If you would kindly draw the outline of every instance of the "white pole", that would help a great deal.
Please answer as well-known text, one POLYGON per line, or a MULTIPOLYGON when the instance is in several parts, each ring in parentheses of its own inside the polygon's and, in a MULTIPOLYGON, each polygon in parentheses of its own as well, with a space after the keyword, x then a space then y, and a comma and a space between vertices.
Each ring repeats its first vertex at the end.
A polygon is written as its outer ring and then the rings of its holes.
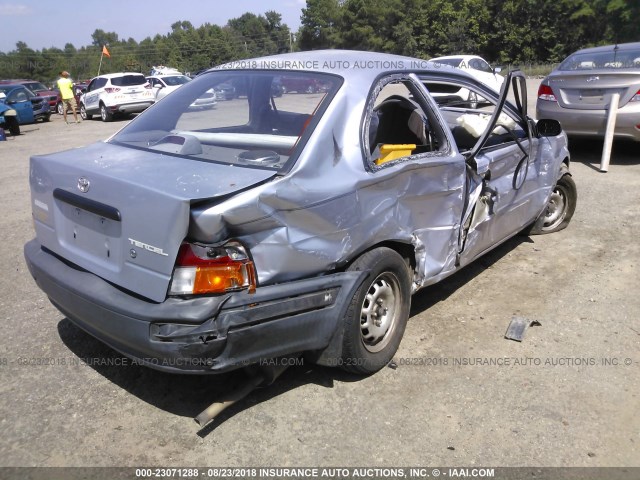
POLYGON ((620 97, 619 93, 614 93, 611 98, 607 120, 604 143, 600 167, 600 172, 607 172, 609 167, 613 138, 616 121, 618 106, 620 97))
POLYGON ((100 63, 99 62, 99 67, 97 75, 99 76, 100 74, 101 66, 104 54, 104 49, 101 54, 100 63))

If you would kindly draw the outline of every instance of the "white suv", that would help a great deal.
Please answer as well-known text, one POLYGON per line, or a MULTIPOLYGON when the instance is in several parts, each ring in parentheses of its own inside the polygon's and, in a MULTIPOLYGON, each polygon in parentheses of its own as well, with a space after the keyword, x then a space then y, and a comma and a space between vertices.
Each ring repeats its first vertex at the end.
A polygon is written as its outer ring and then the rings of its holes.
POLYGON ((143 74, 132 72, 117 73, 101 75, 91 80, 85 92, 80 99, 80 110, 83 120, 90 120, 93 115, 100 114, 102 121, 111 121, 115 115, 137 113, 141 112, 153 104, 155 100, 154 92, 143 74))

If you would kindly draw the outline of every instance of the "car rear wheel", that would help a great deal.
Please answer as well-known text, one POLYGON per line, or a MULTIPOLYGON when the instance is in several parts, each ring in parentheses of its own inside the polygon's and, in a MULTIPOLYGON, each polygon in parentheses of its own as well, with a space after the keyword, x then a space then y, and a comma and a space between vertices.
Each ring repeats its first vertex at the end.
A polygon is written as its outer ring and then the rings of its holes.
POLYGON ((107 108, 103 103, 100 107, 100 112, 102 121, 105 122, 109 122, 113 119, 113 115, 107 108))
POLYGON ((357 290, 353 297, 343 320, 344 326, 341 366, 344 370, 360 374, 370 374, 379 370, 389 363, 398 348, 404 332, 410 309, 411 279, 408 265, 398 253, 386 247, 370 250, 357 259, 350 267, 349 271, 360 271, 369 270, 370 274, 357 290))
POLYGON ((569 223, 575 211, 577 200, 577 189, 575 183, 570 174, 564 173, 556 184, 545 209, 541 216, 535 223, 530 232, 532 234, 544 234, 557 232, 565 228, 569 223))
POLYGON ((16 117, 12 116, 5 116, 5 122, 8 128, 8 129, 12 136, 16 136, 20 135, 20 128, 19 123, 16 117))
POLYGON ((92 119, 92 115, 87 113, 86 109, 84 104, 81 104, 80 107, 80 114, 82 119, 85 120, 90 120, 92 119))

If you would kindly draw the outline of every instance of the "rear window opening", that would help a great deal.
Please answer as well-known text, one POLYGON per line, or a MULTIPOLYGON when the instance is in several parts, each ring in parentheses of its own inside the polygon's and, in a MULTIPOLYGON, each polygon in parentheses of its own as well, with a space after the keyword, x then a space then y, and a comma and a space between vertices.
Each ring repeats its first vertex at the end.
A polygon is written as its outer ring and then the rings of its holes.
POLYGON ((301 139, 310 134, 314 126, 340 85, 340 78, 330 74, 288 71, 215 71, 203 74, 173 92, 110 140, 119 144, 187 157, 194 159, 256 168, 281 169, 293 158, 301 146, 301 139), (213 97, 216 102, 204 102, 203 99, 213 97))

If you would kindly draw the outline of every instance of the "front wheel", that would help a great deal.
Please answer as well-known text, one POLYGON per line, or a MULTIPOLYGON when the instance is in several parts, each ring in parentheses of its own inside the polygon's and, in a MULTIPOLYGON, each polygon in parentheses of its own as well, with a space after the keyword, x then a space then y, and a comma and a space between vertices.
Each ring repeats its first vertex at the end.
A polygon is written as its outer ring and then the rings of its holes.
POLYGON ((64 110, 66 107, 67 106, 63 103, 61 102, 57 104, 56 109, 56 110, 59 115, 63 115, 64 114, 64 110))
POLYGON ((556 184, 545 209, 540 218, 535 223, 530 232, 532 234, 545 234, 557 232, 567 227, 575 211, 577 200, 577 190, 576 185, 570 174, 565 173, 556 184))
POLYGON ((385 247, 369 251, 357 259, 350 267, 349 271, 360 271, 369 270, 370 274, 357 290, 353 297, 343 320, 344 326, 341 366, 344 370, 359 374, 370 374, 379 370, 389 363, 398 348, 404 332, 409 315, 410 305, 411 283, 409 267, 398 253, 385 247))

